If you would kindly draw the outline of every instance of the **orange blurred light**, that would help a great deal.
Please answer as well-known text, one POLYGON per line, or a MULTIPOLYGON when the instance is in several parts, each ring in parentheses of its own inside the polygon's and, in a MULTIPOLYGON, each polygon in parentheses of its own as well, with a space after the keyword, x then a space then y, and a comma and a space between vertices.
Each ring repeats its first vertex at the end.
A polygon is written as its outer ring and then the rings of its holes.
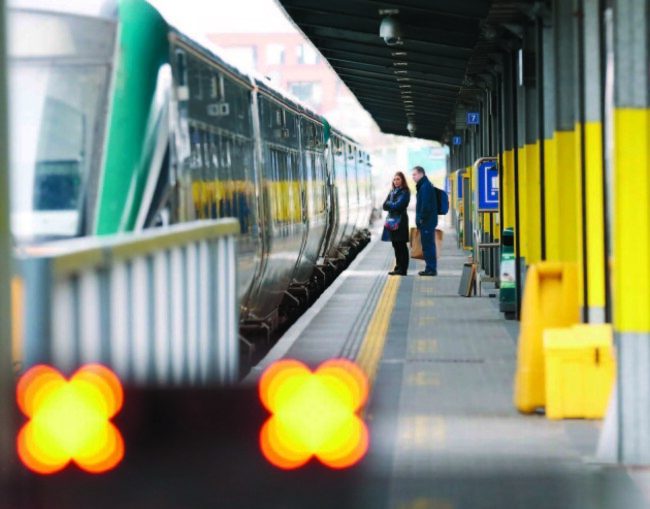
POLYGON ((324 362, 313 374, 304 364, 294 360, 285 360, 275 363, 267 369, 261 378, 259 388, 261 401, 272 414, 263 427, 260 434, 261 450, 269 462, 285 470, 305 465, 314 455, 324 464, 333 468, 345 468, 353 465, 363 457, 368 447, 368 432, 365 424, 356 413, 364 404, 368 395, 368 381, 362 370, 352 362, 340 358, 324 362))
POLYGON ((93 364, 82 367, 67 381, 58 371, 46 366, 37 366, 31 369, 20 379, 17 389, 17 400, 22 412, 30 419, 21 430, 18 436, 17 447, 19 456, 26 466, 37 473, 48 474, 60 471, 72 460, 87 472, 100 473, 111 469, 120 462, 124 454, 123 440, 117 428, 109 421, 121 408, 123 401, 123 391, 118 378, 107 367, 93 364))

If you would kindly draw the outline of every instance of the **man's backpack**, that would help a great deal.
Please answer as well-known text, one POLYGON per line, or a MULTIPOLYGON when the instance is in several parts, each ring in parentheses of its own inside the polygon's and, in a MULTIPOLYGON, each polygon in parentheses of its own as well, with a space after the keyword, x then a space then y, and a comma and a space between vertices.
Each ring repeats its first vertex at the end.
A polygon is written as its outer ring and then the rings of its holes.
POLYGON ((448 195, 445 191, 438 188, 434 186, 434 191, 435 189, 438 211, 438 215, 446 215, 449 210, 449 200, 448 195))

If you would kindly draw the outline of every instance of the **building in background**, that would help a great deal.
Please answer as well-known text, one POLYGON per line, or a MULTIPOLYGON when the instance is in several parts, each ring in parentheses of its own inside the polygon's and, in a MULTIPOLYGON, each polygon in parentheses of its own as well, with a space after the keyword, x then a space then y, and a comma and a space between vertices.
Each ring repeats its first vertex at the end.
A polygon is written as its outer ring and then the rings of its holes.
POLYGON ((370 153, 373 166, 373 177, 376 194, 376 203, 383 199, 387 188, 391 185, 394 171, 404 171, 410 179, 410 169, 417 165, 423 166, 437 185, 443 185, 448 148, 429 141, 381 133, 376 124, 326 61, 300 33, 296 31, 272 33, 215 33, 207 36, 210 40, 224 49, 229 60, 242 69, 252 70, 266 77, 275 85, 289 92, 327 118, 330 123, 364 145, 370 153))
POLYGON ((226 50, 228 56, 233 63, 243 68, 254 70, 265 76, 274 84, 288 91, 293 95, 313 108, 319 113, 325 115, 337 108, 340 99, 346 97, 353 98, 352 94, 342 83, 336 74, 313 47, 301 34, 295 33, 210 34, 208 38, 226 50))

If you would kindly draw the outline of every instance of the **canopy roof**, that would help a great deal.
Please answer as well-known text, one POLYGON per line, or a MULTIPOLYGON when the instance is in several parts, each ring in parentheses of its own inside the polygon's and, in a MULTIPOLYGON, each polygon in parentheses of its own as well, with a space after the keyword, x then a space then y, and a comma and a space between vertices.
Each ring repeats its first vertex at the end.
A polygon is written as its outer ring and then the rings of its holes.
POLYGON ((413 122, 416 126, 415 137, 443 141, 455 126, 455 110, 476 101, 477 93, 489 82, 496 60, 490 57, 503 43, 502 33, 510 31, 506 27, 524 18, 525 2, 481 0, 409 0, 388 2, 372 0, 277 0, 301 31, 311 40, 385 133, 408 135, 407 122, 413 122), (397 45, 389 45, 379 36, 381 21, 391 14, 403 28, 403 36, 397 45))

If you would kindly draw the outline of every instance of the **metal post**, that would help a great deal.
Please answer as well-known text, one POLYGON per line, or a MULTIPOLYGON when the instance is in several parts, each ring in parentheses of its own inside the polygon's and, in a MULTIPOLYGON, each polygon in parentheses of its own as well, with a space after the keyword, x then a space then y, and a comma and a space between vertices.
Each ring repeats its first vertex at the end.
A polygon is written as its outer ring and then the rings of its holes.
POLYGON ((604 67, 601 61, 603 52, 600 4, 600 0, 582 0, 584 16, 581 22, 582 30, 581 52, 583 61, 581 90, 584 125, 583 135, 584 197, 584 228, 585 244, 584 255, 585 277, 585 290, 586 318, 591 323, 606 323, 606 280, 608 269, 606 265, 606 224, 604 220, 607 188, 603 172, 603 106, 601 77, 604 73, 604 67))
POLYGON ((577 65, 576 64, 575 100, 577 107, 575 120, 578 127, 579 164, 581 204, 580 208, 581 218, 581 227, 580 232, 582 255, 582 298, 583 304, 581 312, 583 322, 589 323, 589 290, 588 285, 589 279, 587 221, 586 154, 586 131, 587 127, 586 110, 586 101, 585 96, 586 90, 585 33, 584 21, 585 17, 584 4, 583 0, 574 0, 574 10, 580 14, 575 17, 575 42, 577 65))
POLYGON ((650 20, 646 14, 650 8, 650 0, 613 0, 614 44, 614 113, 613 117, 614 167, 614 315, 615 336, 618 344, 618 400, 619 460, 630 465, 650 465, 650 319, 650 193, 650 126, 650 76, 648 72, 650 53, 650 20))
POLYGON ((511 58, 511 70, 510 77, 512 81, 511 97, 512 105, 512 128, 514 159, 514 185, 515 207, 515 276, 516 298, 516 320, 520 320, 522 283, 521 278, 521 246, 520 211, 519 188, 519 145, 518 90, 518 82, 517 63, 518 59, 517 52, 513 52, 511 58))
POLYGON ((12 360, 11 321, 11 294, 10 285, 12 256, 11 247, 11 237, 9 215, 10 211, 9 198, 9 173, 8 154, 9 150, 7 116, 7 102, 5 22, 5 0, 0 0, 0 479, 3 483, 8 482, 11 471, 9 467, 12 463, 15 436, 13 426, 14 422, 13 416, 14 386, 12 360))
POLYGON ((496 112, 497 122, 496 137, 497 135, 496 145, 498 157, 499 197, 499 228, 500 230, 499 239, 503 239, 504 198, 503 187, 503 164, 504 160, 503 153, 504 148, 503 141, 503 117, 504 113, 503 106, 503 87, 501 74, 497 74, 496 79, 497 85, 495 95, 497 102, 496 112))
POLYGON ((544 173, 544 204, 545 210, 544 219, 545 223, 543 243, 543 259, 555 261, 559 259, 559 237, 560 219, 558 209, 558 202, 557 163, 555 153, 555 139, 554 134, 556 118, 555 109, 556 96, 555 91, 555 82, 556 78, 554 42, 555 38, 555 28, 549 18, 548 24, 542 22, 542 40, 541 48, 543 59, 541 73, 543 77, 542 89, 543 95, 543 107, 542 112, 544 119, 544 123, 540 141, 544 146, 544 159, 539 161, 544 173))
POLYGON ((576 164, 575 119, 576 106, 574 97, 575 87, 575 57, 574 46, 575 16, 573 3, 566 0, 554 0, 553 5, 555 32, 555 63, 556 73, 555 80, 556 102, 555 132, 558 209, 560 219, 558 240, 559 244, 558 249, 559 261, 575 263, 579 261, 579 217, 581 198, 579 187, 579 170, 576 164))
POLYGON ((612 306, 612 294, 613 290, 609 262, 612 251, 612 227, 613 215, 611 211, 613 188, 611 146, 612 135, 613 95, 613 87, 607 83, 613 84, 613 34, 612 11, 611 7, 605 9, 604 4, 606 0, 598 0, 599 24, 602 35, 600 39, 600 63, 601 67, 600 78, 600 102, 602 123, 601 136, 601 144, 603 148, 601 153, 602 161, 603 202, 602 217, 604 233, 603 260, 605 295, 605 314, 604 319, 605 323, 612 323, 613 319, 612 306), (610 74, 612 79, 608 80, 610 74))
POLYGON ((543 17, 539 16, 536 20, 536 35, 537 39, 536 50, 536 70, 538 129, 539 155, 540 181, 540 227, 541 259, 542 261, 546 260, 546 217, 545 152, 545 112, 544 89, 544 36, 543 17))

